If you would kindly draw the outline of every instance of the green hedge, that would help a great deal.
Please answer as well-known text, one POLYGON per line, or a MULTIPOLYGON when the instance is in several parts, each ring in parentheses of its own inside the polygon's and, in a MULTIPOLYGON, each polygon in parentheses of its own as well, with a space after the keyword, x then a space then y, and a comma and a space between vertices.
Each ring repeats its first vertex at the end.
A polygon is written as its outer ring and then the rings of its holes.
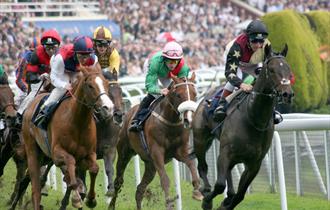
MULTIPOLYGON (((319 40, 320 44, 320 46, 326 46, 330 47, 330 12, 324 11, 313 11, 306 14, 311 20, 314 27, 313 29, 317 36, 319 40)), ((323 67, 327 73, 327 77, 328 89, 327 87, 328 92, 329 92, 330 80, 330 63, 328 62, 322 62, 323 67)), ((328 101, 330 101, 330 93, 329 93, 328 94, 328 101)))
MULTIPOLYGON (((321 45, 319 36, 312 30, 309 20, 306 15, 290 10, 286 10, 278 12, 270 13, 262 17, 268 28, 270 34, 269 37, 273 47, 276 51, 280 51, 287 42, 289 49, 287 59, 295 75, 296 81, 293 87, 295 94, 293 107, 293 111, 302 112, 323 106, 329 97, 327 75, 327 71, 320 58, 318 50, 321 45)), ((311 14, 310 17, 317 19, 316 24, 322 25, 322 30, 329 31, 328 25, 323 25, 321 18, 317 15, 311 14)), ((323 33, 320 30, 319 33, 323 33)))

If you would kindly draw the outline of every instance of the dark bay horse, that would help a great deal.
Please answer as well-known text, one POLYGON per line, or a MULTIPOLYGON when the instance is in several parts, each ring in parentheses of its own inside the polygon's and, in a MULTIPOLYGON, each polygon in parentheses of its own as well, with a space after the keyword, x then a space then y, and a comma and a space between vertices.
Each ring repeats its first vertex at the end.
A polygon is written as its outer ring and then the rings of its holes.
POLYGON ((190 79, 172 77, 173 82, 169 90, 169 94, 156 104, 150 116, 145 122, 143 132, 129 132, 128 128, 134 115, 137 110, 138 106, 135 106, 129 110, 124 120, 124 124, 119 134, 119 139, 117 147, 118 156, 116 168, 115 189, 115 193, 108 209, 115 209, 115 205, 117 197, 124 180, 124 171, 131 158, 137 153, 145 163, 145 170, 141 182, 137 187, 135 196, 137 209, 140 210, 142 201, 146 188, 154 178, 157 171, 159 174, 162 188, 165 194, 166 208, 168 210, 173 209, 173 199, 170 198, 169 189, 169 178, 165 170, 164 166, 173 158, 183 162, 189 167, 193 179, 192 183, 194 187, 193 198, 201 200, 202 196, 199 190, 199 179, 196 168, 193 161, 188 157, 189 153, 189 129, 184 129, 191 123, 191 119, 192 112, 196 110, 197 105, 194 101, 196 97, 196 91, 194 83, 195 75, 194 73, 190 79), (144 133, 145 142, 139 137, 144 133))
MULTIPOLYGON (((248 187, 258 173, 263 159, 270 147, 274 131, 273 113, 276 102, 279 100, 286 103, 290 103, 293 96, 293 92, 290 84, 291 72, 289 65, 285 59, 288 49, 286 44, 281 53, 274 53, 269 45, 265 47, 265 58, 262 69, 250 94, 242 92, 240 99, 235 101, 228 107, 227 114, 222 126, 222 130, 219 137, 220 141, 220 154, 217 161, 217 179, 213 191, 207 194, 203 199, 202 208, 205 210, 212 210, 212 199, 225 191, 227 181, 228 190, 227 196, 221 204, 219 210, 232 210, 243 200, 248 187), (234 166, 239 163, 244 163, 245 169, 239 181, 238 188, 236 194, 233 186, 231 172, 234 166)), ((207 144, 208 139, 194 139, 194 148, 196 152, 202 140, 207 144)), ((205 127, 209 126, 206 121, 205 127)), ((201 120, 200 118, 194 120, 201 120)))
MULTIPOLYGON (((14 127, 14 123, 16 118, 16 107, 14 103, 14 95, 9 85, 7 75, 3 75, 0 79, 0 119, 3 120, 3 124, 4 128, 0 130, 0 136, 1 140, 0 147, 0 178, 3 174, 4 168, 12 156, 16 166, 17 172, 16 176, 16 180, 19 180, 23 177, 26 167, 25 155, 24 146, 20 142, 18 130, 14 127)), ((8 203, 12 202, 18 190, 19 182, 17 181, 15 184, 14 190, 12 194, 8 203)))
POLYGON ((96 124, 92 114, 95 110, 100 113, 103 118, 111 117, 113 110, 113 104, 108 95, 108 83, 103 76, 99 64, 95 67, 80 67, 81 71, 74 85, 72 96, 61 103, 56 110, 49 123, 46 134, 48 138, 45 138, 45 132, 35 126, 32 122, 32 117, 39 102, 45 94, 38 95, 31 105, 25 112, 23 119, 22 131, 28 164, 28 170, 32 185, 32 199, 35 210, 41 209, 40 203, 41 197, 40 192, 41 188, 40 175, 40 167, 50 162, 52 162, 61 169, 68 187, 73 190, 72 201, 73 207, 82 208, 82 202, 79 194, 77 190, 78 184, 76 173, 76 168, 82 170, 89 170, 91 181, 86 203, 88 207, 93 208, 96 206, 95 191, 95 182, 98 171, 98 166, 96 162, 96 124))

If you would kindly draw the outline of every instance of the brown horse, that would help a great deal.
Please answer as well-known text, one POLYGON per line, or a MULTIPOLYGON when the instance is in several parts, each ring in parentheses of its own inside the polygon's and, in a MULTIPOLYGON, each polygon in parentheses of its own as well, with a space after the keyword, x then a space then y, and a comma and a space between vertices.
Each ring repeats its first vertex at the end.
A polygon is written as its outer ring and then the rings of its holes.
MULTIPOLYGON (((201 207, 205 210, 212 210, 212 199, 224 191, 227 185, 228 189, 227 196, 221 204, 219 210, 232 210, 243 200, 248 187, 258 173, 263 159, 269 149, 274 131, 274 126, 273 113, 277 100, 286 103, 290 103, 293 96, 293 92, 290 83, 290 78, 292 74, 289 65, 285 59, 288 49, 287 44, 281 53, 274 53, 270 46, 265 47, 265 60, 261 71, 256 80, 255 84, 251 93, 247 94, 243 92, 229 105, 226 118, 224 120, 219 138, 220 140, 220 154, 217 161, 217 179, 213 191, 205 196, 201 207), (244 163, 245 169, 240 179, 236 194, 233 186, 231 174, 231 171, 237 163, 244 163)), ((209 144, 209 139, 194 139, 194 150, 206 149, 207 146, 200 148, 201 144, 209 144)), ((207 127, 208 123, 204 121, 204 126, 207 127)), ((201 120, 199 117, 194 120, 201 120)), ((202 132, 201 128, 198 132, 202 132)))
POLYGON ((178 78, 172 76, 173 83, 169 88, 169 94, 156 104, 150 116, 145 122, 143 132, 129 132, 128 129, 134 116, 138 106, 131 108, 128 112, 124 121, 124 124, 119 134, 119 139, 117 147, 118 156, 116 168, 115 189, 115 193, 108 209, 115 209, 116 200, 121 187, 124 181, 123 177, 126 166, 132 157, 137 153, 145 163, 145 169, 141 183, 137 186, 137 190, 135 196, 137 209, 141 209, 142 198, 147 186, 153 179, 157 171, 161 181, 161 185, 165 193, 166 207, 168 210, 173 209, 173 199, 170 198, 169 191, 169 178, 166 173, 164 165, 174 158, 185 163, 189 168, 192 174, 194 190, 193 195, 195 199, 201 200, 202 196, 199 191, 199 179, 196 168, 193 161, 188 157, 189 141, 189 129, 185 129, 184 125, 188 126, 192 120, 191 116, 192 112, 196 110, 197 105, 194 101, 196 96, 196 92, 194 83, 195 75, 194 73, 191 79, 183 78, 178 78), (140 139, 143 135, 145 140, 140 139))
POLYGON ((93 117, 93 113, 96 109, 104 119, 112 115, 113 109, 113 104, 108 95, 108 83, 103 76, 99 64, 95 67, 80 67, 81 71, 74 85, 73 96, 65 100, 59 105, 51 119, 46 132, 36 127, 32 122, 33 115, 38 104, 45 94, 38 95, 30 106, 25 112, 23 119, 22 131, 28 163, 28 169, 32 187, 32 199, 35 210, 41 209, 40 203, 41 199, 40 190, 40 167, 51 161, 61 169, 68 187, 73 190, 72 205, 78 208, 82 207, 82 202, 77 190, 78 186, 75 170, 77 169, 84 170, 88 169, 90 174, 90 186, 87 198, 86 205, 91 208, 96 207, 95 192, 95 182, 98 171, 98 166, 96 162, 96 125, 93 117))
MULTIPOLYGON (((116 71, 111 74, 111 77, 105 77, 109 80, 109 98, 113 101, 114 105, 114 110, 113 117, 105 119, 103 119, 100 117, 98 112, 94 112, 96 120, 97 135, 97 148, 96 146, 97 159, 104 159, 104 167, 106 172, 108 183, 106 195, 111 197, 114 193, 114 189, 113 178, 114 170, 113 163, 115 159, 116 155, 116 148, 120 127, 122 123, 123 111, 122 90, 119 84, 116 71)), ((65 195, 61 203, 61 209, 65 209, 69 201, 69 197, 71 190, 67 188, 65 195)), ((79 172, 80 175, 83 182, 85 182, 85 172, 79 172)))

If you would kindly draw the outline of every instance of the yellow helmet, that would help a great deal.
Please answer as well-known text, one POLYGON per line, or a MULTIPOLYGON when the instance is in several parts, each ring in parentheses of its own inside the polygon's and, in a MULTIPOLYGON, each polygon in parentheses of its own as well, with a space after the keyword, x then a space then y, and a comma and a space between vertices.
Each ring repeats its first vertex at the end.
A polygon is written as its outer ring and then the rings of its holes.
POLYGON ((103 26, 99 26, 99 28, 98 26, 94 32, 93 37, 94 41, 108 41, 108 42, 112 40, 112 36, 111 32, 107 28, 103 26))

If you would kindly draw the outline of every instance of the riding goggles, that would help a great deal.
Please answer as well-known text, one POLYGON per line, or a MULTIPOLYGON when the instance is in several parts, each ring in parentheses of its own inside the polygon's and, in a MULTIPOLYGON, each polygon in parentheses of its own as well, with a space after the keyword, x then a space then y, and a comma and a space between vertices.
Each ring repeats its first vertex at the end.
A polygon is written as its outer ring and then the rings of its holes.
POLYGON ((165 62, 167 64, 178 64, 180 61, 180 59, 166 59, 165 62))

